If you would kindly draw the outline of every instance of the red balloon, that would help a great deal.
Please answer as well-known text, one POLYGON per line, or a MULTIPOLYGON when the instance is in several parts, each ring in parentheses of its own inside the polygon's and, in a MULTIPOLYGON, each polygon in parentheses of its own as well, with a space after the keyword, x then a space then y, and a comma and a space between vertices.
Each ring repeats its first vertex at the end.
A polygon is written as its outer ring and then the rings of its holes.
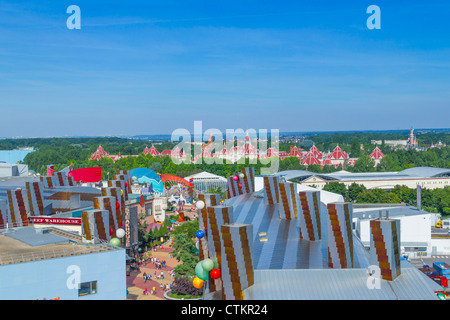
POLYGON ((110 226, 109 231, 109 232, 110 237, 113 233, 113 230, 110 226))
POLYGON ((210 272, 210 277, 213 279, 219 279, 221 277, 221 273, 219 269, 212 269, 210 272))
POLYGON ((242 183, 239 183, 238 186, 240 188, 242 188, 242 183))
POLYGON ((117 200, 116 202, 116 210, 119 210, 120 208, 120 204, 117 200))
POLYGON ((128 184, 129 183, 125 182, 125 188, 129 187, 128 186, 128 184))

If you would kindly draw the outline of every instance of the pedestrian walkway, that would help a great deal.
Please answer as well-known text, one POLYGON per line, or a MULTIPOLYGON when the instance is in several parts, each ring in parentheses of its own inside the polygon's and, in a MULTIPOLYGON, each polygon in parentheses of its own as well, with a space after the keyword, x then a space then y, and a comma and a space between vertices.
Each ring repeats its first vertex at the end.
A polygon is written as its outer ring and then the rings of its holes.
POLYGON ((165 285, 173 283, 174 278, 170 277, 168 272, 173 270, 179 263, 176 259, 170 257, 170 252, 173 250, 170 246, 170 241, 163 245, 161 249, 157 248, 156 252, 152 251, 151 257, 159 259, 161 261, 166 261, 166 268, 157 269, 155 264, 151 263, 146 263, 146 265, 140 265, 140 272, 132 271, 130 276, 127 276, 127 288, 129 293, 127 298, 133 300, 166 300, 164 297, 164 291, 160 287, 161 284, 165 285), (143 277, 144 271, 147 275, 151 275, 152 280, 144 282, 143 277), (165 279, 157 279, 154 274, 160 275, 162 270, 165 279), (154 287, 156 290, 156 294, 152 296, 150 292, 154 287), (148 295, 144 295, 143 292, 146 288, 148 291, 148 295))

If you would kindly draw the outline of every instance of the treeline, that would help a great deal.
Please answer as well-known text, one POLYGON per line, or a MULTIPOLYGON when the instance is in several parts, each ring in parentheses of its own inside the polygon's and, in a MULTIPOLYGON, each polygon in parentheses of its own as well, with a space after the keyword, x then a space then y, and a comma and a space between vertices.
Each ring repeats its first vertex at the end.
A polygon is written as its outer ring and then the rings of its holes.
POLYGON ((30 169, 36 171, 42 175, 46 175, 46 165, 51 164, 55 165, 55 170, 60 170, 69 165, 74 169, 90 167, 102 167, 102 179, 110 179, 119 170, 130 170, 141 167, 148 168, 160 174, 169 174, 184 177, 197 173, 205 171, 225 177, 227 177, 237 172, 241 172, 242 168, 247 167, 255 167, 255 174, 259 174, 262 167, 266 167, 269 165, 264 165, 259 161, 255 164, 251 163, 248 159, 242 163, 226 164, 226 161, 221 159, 210 159, 215 162, 208 164, 203 159, 202 163, 175 164, 169 156, 160 156, 154 157, 149 154, 145 155, 141 153, 136 157, 125 157, 120 159, 115 162, 112 159, 105 157, 99 160, 76 160, 72 158, 72 160, 67 159, 63 162, 57 162, 56 158, 54 153, 46 153, 47 156, 40 155, 40 150, 27 155, 24 162, 28 164, 30 169), (35 162, 36 156, 39 156, 39 161, 35 162))
POLYGON ((375 166, 374 160, 370 158, 367 153, 360 156, 359 157, 354 166, 349 166, 347 161, 337 167, 327 165, 322 167, 321 165, 302 166, 297 158, 293 157, 286 158, 280 161, 280 171, 289 170, 304 170, 316 173, 330 173, 342 170, 345 170, 351 172, 380 172, 399 171, 414 167, 429 167, 450 168, 450 147, 448 146, 440 149, 434 148, 426 151, 404 150, 397 150, 388 154, 382 159, 378 166, 375 166))
MULTIPOLYGON (((407 140, 409 136, 409 130, 406 130, 398 133, 365 133, 361 132, 341 133, 332 133, 328 134, 324 133, 316 135, 312 135, 307 137, 305 145, 309 147, 310 141, 313 141, 320 150, 332 150, 337 144, 342 145, 351 145, 356 140, 359 145, 362 144, 369 149, 375 146, 371 144, 372 139, 381 141, 386 140, 407 140)), ((421 134, 417 133, 416 136, 419 146, 428 147, 441 141, 443 143, 449 145, 450 143, 450 134, 445 132, 440 133, 425 133, 421 134)))
MULTIPOLYGON (((24 161, 33 170, 41 174, 46 174, 46 165, 54 165, 59 170, 69 165, 75 169, 96 166, 102 166, 105 177, 112 174, 118 170, 128 170, 139 167, 146 167, 163 174, 173 174, 183 177, 202 171, 206 171, 226 177, 246 166, 255 167, 256 174, 260 173, 261 167, 268 167, 259 162, 255 164, 249 164, 247 159, 246 164, 229 164, 223 165, 225 161, 214 161, 214 164, 187 164, 175 165, 169 157, 161 157, 143 156, 142 151, 153 144, 149 141, 115 138, 97 137, 99 138, 53 138, 31 139, 10 139, 0 140, 0 149, 12 149, 24 147, 34 147, 37 151, 28 154, 24 161), (115 163, 110 159, 104 158, 99 161, 89 161, 90 156, 97 149, 100 144, 109 154, 138 155, 138 157, 122 158, 115 163)), ((331 151, 337 144, 352 156, 360 158, 353 167, 345 163, 337 168, 330 166, 321 167, 320 165, 302 166, 297 158, 286 158, 279 161, 279 171, 290 170, 306 170, 318 173, 329 173, 341 170, 346 170, 351 172, 396 171, 419 166, 450 168, 450 147, 434 148, 426 151, 404 150, 393 151, 388 145, 381 146, 381 150, 386 156, 376 168, 369 156, 375 146, 364 146, 364 150, 360 150, 360 145, 369 139, 384 137, 391 139, 395 138, 396 134, 380 134, 357 133, 353 134, 324 134, 311 137, 321 151, 331 151), (324 147, 323 143, 329 143, 329 148, 324 147)), ((156 149, 160 152, 167 149, 172 149, 177 143, 165 142, 154 142, 156 149)), ((428 140, 432 136, 434 141, 439 137, 444 142, 448 141, 449 134, 426 134, 417 136, 425 136, 428 140)), ((288 151, 292 143, 279 143, 280 150, 288 151)))
MULTIPOLYGON (((75 158, 75 150, 69 150, 67 155, 74 153, 72 157, 65 158, 55 150, 45 149, 28 154, 24 162, 29 165, 29 169, 36 171, 42 175, 46 175, 46 165, 51 164, 55 165, 56 170, 60 170, 69 164, 74 169, 89 167, 103 167, 103 178, 108 179, 118 170, 129 170, 140 167, 148 168, 162 174, 171 174, 184 177, 200 172, 205 171, 222 176, 227 177, 247 166, 255 168, 255 174, 261 174, 261 168, 270 166, 270 164, 263 164, 259 161, 255 164, 248 160, 243 163, 226 164, 226 160, 212 159, 213 163, 209 164, 204 162, 195 164, 175 164, 169 156, 155 157, 141 153, 136 157, 121 158, 115 162, 111 159, 105 157, 99 160, 87 160, 92 153, 87 153, 83 159, 75 158)), ((317 173, 331 173, 345 169, 350 172, 375 172, 398 171, 413 167, 422 166, 450 168, 450 147, 420 152, 412 150, 400 150, 386 156, 376 168, 374 162, 366 155, 361 156, 353 167, 344 164, 337 167, 327 165, 322 167, 319 165, 301 166, 298 157, 289 157, 279 161, 278 171, 293 170, 304 170, 317 173)))
MULTIPOLYGON (((333 192, 342 195, 346 201, 358 203, 403 203, 414 206, 417 206, 417 190, 398 185, 389 191, 377 188, 372 189, 368 189, 364 186, 353 182, 348 188, 345 184, 337 182, 329 182, 324 186, 323 190, 333 192)), ((444 215, 450 215, 450 186, 446 186, 445 188, 431 189, 422 188, 422 207, 425 211, 437 213, 444 215)))

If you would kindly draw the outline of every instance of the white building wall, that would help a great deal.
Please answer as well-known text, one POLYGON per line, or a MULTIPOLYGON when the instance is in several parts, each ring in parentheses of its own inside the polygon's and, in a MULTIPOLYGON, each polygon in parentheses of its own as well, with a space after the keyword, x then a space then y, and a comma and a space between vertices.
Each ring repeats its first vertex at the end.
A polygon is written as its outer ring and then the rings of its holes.
MULTIPOLYGON (((450 186, 450 178, 424 178, 422 179, 397 179, 375 180, 342 180, 337 182, 345 184, 348 188, 353 182, 358 184, 363 185, 368 189, 380 188, 381 189, 393 189, 397 185, 402 185, 412 189, 414 189, 419 185, 426 189, 430 189, 443 188, 446 186, 450 186)), ((304 185, 310 186, 315 185, 318 189, 322 189, 326 184, 327 182, 322 180, 322 181, 317 180, 313 182, 311 181, 301 183, 304 185)))
MULTIPOLYGON (((401 249, 403 252, 406 243, 419 243, 417 242, 427 243, 427 250, 428 254, 431 254, 431 229, 432 215, 428 214, 419 215, 398 217, 392 217, 392 219, 400 219, 400 233, 401 249)), ((359 230, 361 240, 365 246, 369 246, 370 242, 370 219, 360 220, 359 221, 359 227, 357 226, 359 230)), ((378 214, 372 214, 371 220, 378 218, 378 214)), ((358 221, 359 220, 352 220, 358 222, 358 221)))
POLYGON ((431 254, 433 255, 446 254, 446 255, 450 254, 450 239, 431 239, 431 254))

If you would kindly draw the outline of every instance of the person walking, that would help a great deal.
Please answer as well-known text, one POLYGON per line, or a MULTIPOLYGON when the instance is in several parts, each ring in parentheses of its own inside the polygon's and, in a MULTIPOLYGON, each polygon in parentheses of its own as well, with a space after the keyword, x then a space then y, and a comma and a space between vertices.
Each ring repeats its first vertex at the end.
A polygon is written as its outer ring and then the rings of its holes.
POLYGON ((144 284, 147 280, 147 276, 146 272, 144 272, 143 277, 144 284))

